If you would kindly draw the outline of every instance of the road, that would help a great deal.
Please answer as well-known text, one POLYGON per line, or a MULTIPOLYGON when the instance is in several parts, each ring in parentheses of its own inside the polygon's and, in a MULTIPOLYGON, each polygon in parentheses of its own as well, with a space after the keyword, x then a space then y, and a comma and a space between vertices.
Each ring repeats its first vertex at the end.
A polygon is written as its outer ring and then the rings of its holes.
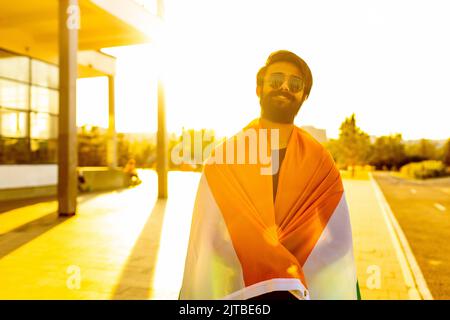
POLYGON ((402 179, 386 172, 376 172, 374 176, 384 194, 408 241, 425 278, 434 299, 450 299, 450 248, 449 244, 450 238, 450 178, 442 178, 422 181, 402 179))

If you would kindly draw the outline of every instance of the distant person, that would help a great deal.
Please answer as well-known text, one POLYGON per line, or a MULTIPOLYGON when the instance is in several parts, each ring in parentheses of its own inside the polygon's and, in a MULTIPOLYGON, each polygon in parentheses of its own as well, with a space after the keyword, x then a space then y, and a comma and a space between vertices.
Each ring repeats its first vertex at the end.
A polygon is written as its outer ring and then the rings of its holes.
POLYGON ((81 192, 85 192, 90 191, 90 189, 89 185, 88 185, 84 175, 82 171, 81 170, 77 170, 78 180, 78 191, 81 192))
POLYGON ((129 159, 126 165, 123 170, 124 173, 128 174, 129 179, 129 183, 132 187, 133 186, 140 184, 142 182, 139 177, 138 174, 136 167, 136 163, 135 159, 131 159, 133 158, 129 159))
MULTIPOLYGON (((313 83, 311 71, 307 64, 296 54, 283 50, 272 53, 258 73, 256 91, 261 107, 260 117, 249 124, 242 131, 214 149, 210 158, 206 161, 197 192, 193 215, 180 299, 357 299, 359 295, 354 259, 350 220, 340 174, 331 156, 322 145, 303 130, 293 124, 294 119, 303 103, 308 97, 313 83), (259 142, 269 137, 273 148, 268 148, 271 172, 263 174, 265 165, 259 157, 257 162, 235 160, 243 150, 238 144, 254 134, 259 142)), ((263 154, 260 144, 253 151, 250 145, 244 144, 245 160, 263 154)))

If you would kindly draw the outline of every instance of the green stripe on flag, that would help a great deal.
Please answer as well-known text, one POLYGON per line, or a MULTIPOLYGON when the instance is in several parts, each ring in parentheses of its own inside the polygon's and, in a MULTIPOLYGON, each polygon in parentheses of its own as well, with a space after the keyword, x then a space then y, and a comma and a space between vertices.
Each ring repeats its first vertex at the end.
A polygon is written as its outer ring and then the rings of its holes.
POLYGON ((358 279, 357 281, 356 287, 357 293, 357 300, 362 300, 360 291, 358 279))

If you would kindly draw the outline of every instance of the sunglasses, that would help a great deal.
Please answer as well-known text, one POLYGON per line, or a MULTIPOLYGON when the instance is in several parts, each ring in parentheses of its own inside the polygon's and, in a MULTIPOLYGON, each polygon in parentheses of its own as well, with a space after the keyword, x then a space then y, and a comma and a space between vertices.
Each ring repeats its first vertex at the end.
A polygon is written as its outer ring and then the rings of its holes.
MULTIPOLYGON (((269 85, 272 89, 276 90, 280 89, 286 80, 286 75, 283 73, 272 73, 269 77, 268 82, 269 85)), ((289 91, 295 94, 299 92, 303 89, 304 83, 302 78, 294 76, 290 76, 289 78, 288 76, 288 85, 289 91)))

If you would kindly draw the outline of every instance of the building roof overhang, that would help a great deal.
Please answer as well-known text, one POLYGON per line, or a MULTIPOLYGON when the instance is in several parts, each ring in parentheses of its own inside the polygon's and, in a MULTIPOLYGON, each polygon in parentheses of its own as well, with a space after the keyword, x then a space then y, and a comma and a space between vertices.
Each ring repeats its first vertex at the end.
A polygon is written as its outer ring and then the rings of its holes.
MULTIPOLYGON (((106 70, 102 69, 96 71, 94 65, 111 65, 111 57, 98 51, 102 48, 137 44, 151 42, 156 36, 161 24, 160 18, 152 14, 143 7, 132 0, 79 0, 80 14, 80 26, 78 39, 80 55, 80 76, 93 76, 104 73, 109 75, 114 68, 106 70)), ((58 63, 58 0, 42 0, 38 1, 22 0, 2 1, 0 13, 0 31, 1 47, 22 54, 53 63, 58 63)))

